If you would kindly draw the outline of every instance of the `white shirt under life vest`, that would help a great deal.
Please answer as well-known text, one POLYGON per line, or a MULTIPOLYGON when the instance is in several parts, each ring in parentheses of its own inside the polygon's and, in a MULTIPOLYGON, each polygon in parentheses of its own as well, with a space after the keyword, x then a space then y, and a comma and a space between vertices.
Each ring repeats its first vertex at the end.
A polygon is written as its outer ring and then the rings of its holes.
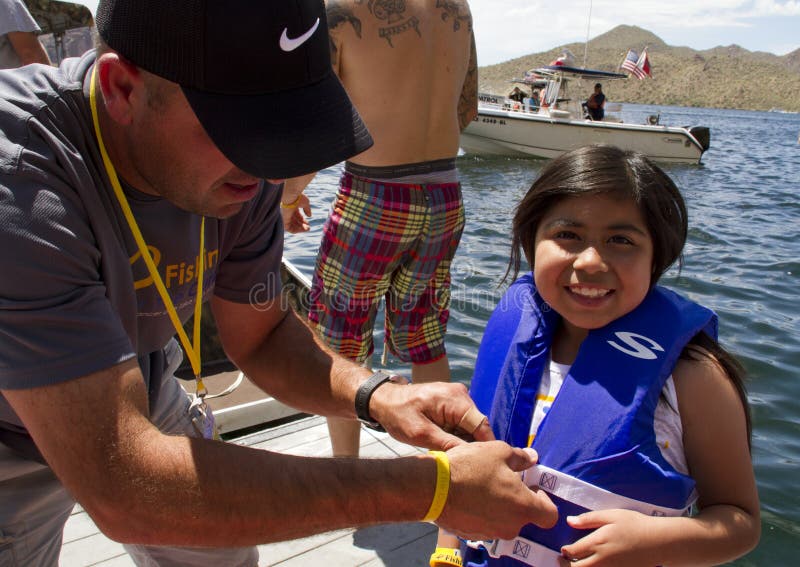
MULTIPOLYGON (((684 452, 682 424, 678 406, 677 396, 672 375, 665 381, 654 415, 654 427, 657 443, 662 454, 669 464, 682 474, 689 474, 684 452)), ((536 399, 528 441, 528 446, 532 445, 535 435, 543 419, 561 388, 564 379, 572 366, 555 362, 549 356, 548 363, 545 367, 536 399)))

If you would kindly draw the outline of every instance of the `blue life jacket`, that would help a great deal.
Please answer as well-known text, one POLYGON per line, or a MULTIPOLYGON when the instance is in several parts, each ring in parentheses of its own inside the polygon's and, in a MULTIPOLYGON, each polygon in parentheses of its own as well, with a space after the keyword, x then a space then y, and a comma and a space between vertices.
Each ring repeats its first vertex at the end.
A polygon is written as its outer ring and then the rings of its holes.
MULTIPOLYGON (((695 499, 694 480, 674 469, 663 457, 654 437, 654 412, 663 388, 686 344, 701 331, 717 339, 717 319, 715 313, 662 287, 654 287, 636 309, 604 327, 589 332, 559 392, 538 429, 533 445, 539 456, 538 465, 525 474, 525 484, 546 490, 560 511, 557 526, 547 531, 528 523, 515 540, 487 542, 484 546, 464 548, 465 565, 554 565, 561 547, 590 533, 567 526, 566 517, 594 509, 627 508, 651 515, 679 515, 686 512, 695 499)), ((543 371, 548 361, 551 342, 560 318, 538 295, 530 273, 513 283, 492 314, 480 347, 470 390, 477 407, 488 417, 496 437, 518 447, 526 446, 543 371)))

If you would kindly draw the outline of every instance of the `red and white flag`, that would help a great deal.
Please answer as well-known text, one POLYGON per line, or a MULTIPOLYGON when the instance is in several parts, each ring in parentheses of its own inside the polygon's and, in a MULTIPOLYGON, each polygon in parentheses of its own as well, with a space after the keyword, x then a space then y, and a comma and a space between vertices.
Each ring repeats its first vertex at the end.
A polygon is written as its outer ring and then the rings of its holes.
MULTIPOLYGON (((646 50, 644 50, 641 56, 638 61, 636 66, 644 75, 652 77, 650 69, 650 65, 648 57, 646 50)), ((641 79, 643 79, 643 76, 636 75, 641 79)))
POLYGON ((620 68, 627 71, 641 80, 648 76, 651 76, 650 65, 646 50, 644 50, 640 56, 635 50, 629 50, 624 61, 620 68))

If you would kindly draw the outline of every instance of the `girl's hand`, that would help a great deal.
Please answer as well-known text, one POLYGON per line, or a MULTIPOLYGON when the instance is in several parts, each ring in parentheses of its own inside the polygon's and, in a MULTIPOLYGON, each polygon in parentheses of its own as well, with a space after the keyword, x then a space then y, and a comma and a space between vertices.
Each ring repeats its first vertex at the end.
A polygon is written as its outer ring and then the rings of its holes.
POLYGON ((590 512, 566 518, 571 527, 579 529, 596 529, 592 533, 567 546, 562 546, 562 554, 565 558, 562 564, 577 567, 627 567, 640 567, 644 565, 657 565, 660 561, 654 556, 658 545, 657 528, 654 524, 661 519, 648 516, 629 510, 614 509, 590 512))

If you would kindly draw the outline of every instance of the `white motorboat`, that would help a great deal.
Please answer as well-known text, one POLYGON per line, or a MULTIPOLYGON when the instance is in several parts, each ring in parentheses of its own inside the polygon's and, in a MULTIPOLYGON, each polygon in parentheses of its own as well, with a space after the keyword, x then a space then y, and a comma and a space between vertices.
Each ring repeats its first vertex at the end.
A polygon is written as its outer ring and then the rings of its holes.
POLYGON ((592 120, 581 104, 582 99, 571 96, 571 89, 579 96, 588 90, 582 86, 580 92, 570 87, 573 81, 589 80, 593 82, 627 78, 623 74, 559 65, 550 65, 529 71, 524 78, 513 81, 543 92, 540 105, 536 106, 531 98, 516 100, 499 95, 481 93, 479 97, 478 116, 462 133, 460 143, 462 150, 468 154, 479 154, 552 158, 580 146, 603 143, 641 152, 659 162, 686 163, 698 164, 710 141, 710 129, 702 126, 679 127, 660 124, 660 115, 651 115, 644 124, 624 123, 621 118, 622 104, 605 102, 605 117, 601 120, 592 120))

